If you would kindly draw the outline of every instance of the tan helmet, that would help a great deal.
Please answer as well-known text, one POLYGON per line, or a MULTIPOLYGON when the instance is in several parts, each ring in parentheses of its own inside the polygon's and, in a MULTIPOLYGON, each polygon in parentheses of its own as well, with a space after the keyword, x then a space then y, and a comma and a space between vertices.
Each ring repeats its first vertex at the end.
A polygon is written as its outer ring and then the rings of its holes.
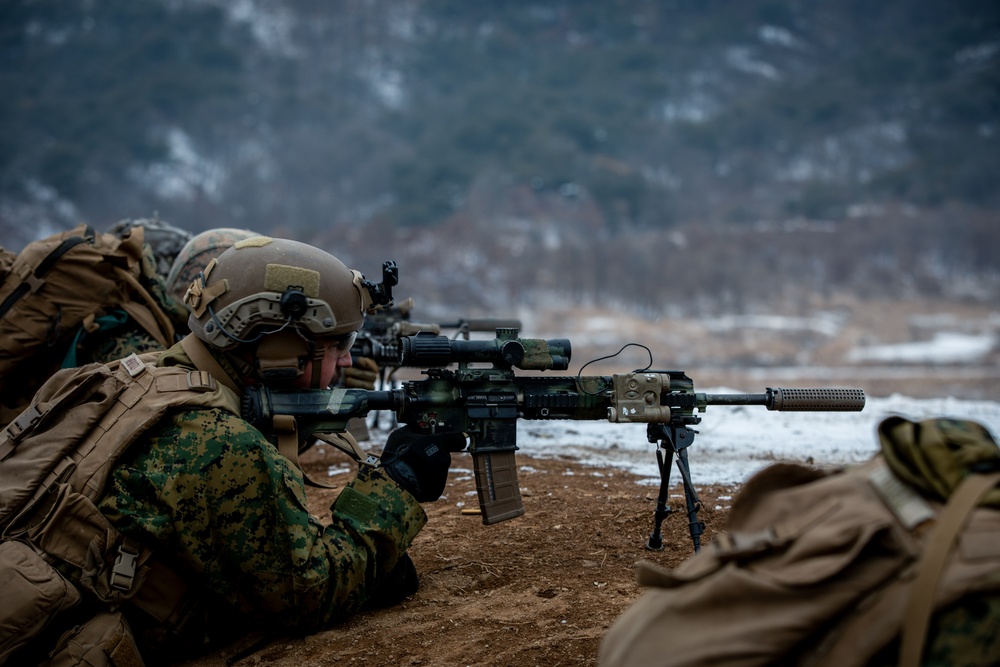
MULTIPOLYGON (((363 324, 366 313, 376 306, 391 304, 391 287, 395 282, 395 272, 390 283, 372 284, 359 272, 348 268, 339 259, 315 247, 296 241, 259 236, 239 241, 211 262, 186 291, 184 301, 191 312, 188 323, 192 333, 212 348, 227 351, 242 345, 255 345, 254 363, 261 380, 288 380, 301 374, 307 360, 322 361, 322 346, 315 345, 316 341, 339 339, 348 344, 363 324)), ((319 378, 318 369, 314 363, 314 377, 319 378)))
POLYGON ((172 265, 166 275, 167 290, 179 303, 182 299, 189 286, 206 267, 208 263, 238 241, 261 235, 248 230, 233 228, 215 228, 200 233, 191 238, 177 253, 172 265))
POLYGON ((363 275, 349 269, 337 258, 315 247, 295 241, 258 236, 237 242, 208 265, 203 273, 189 287, 183 300, 192 311, 188 326, 200 339, 218 349, 230 349, 241 343, 255 342, 265 335, 290 326, 309 338, 344 336, 361 329, 366 311, 371 303, 362 284, 363 275))

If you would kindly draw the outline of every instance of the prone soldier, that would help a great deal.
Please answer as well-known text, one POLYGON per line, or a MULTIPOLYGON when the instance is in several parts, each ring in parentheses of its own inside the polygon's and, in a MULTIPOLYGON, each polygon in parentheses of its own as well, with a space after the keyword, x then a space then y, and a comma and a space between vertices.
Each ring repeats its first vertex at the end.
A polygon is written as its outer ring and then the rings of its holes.
POLYGON ((388 287, 372 283, 328 253, 295 241, 256 236, 236 243, 208 265, 186 292, 191 333, 162 354, 61 372, 42 387, 29 408, 0 433, 0 464, 10 470, 60 465, 67 442, 86 444, 86 452, 66 452, 74 466, 62 475, 0 475, 0 523, 5 566, 56 564, 50 578, 72 583, 61 602, 19 591, 28 621, 1 617, 0 663, 14 650, 14 661, 34 660, 41 655, 93 651, 167 659, 183 649, 227 640, 258 624, 305 634, 335 624, 361 609, 394 604, 414 592, 419 582, 407 550, 427 519, 419 503, 437 500, 444 488, 456 435, 430 436, 399 429, 390 434, 380 458, 361 458, 357 476, 340 492, 327 525, 308 514, 302 473, 295 465, 298 443, 294 421, 275 420, 271 439, 240 417, 240 396, 246 386, 318 388, 328 386, 351 361, 349 351, 367 311, 392 300, 388 287), (32 493, 14 487, 28 479, 36 479, 32 493), (62 428, 89 430, 68 439, 62 428), (104 391, 119 398, 97 402, 104 391), (66 392, 66 383, 86 390, 66 392))

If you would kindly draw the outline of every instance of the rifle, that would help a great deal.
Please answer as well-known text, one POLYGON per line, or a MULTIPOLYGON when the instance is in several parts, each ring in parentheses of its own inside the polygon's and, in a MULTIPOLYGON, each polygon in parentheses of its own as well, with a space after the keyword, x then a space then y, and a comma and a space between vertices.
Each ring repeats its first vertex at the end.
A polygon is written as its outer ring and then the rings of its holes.
POLYGON ((525 514, 514 459, 517 419, 606 420, 616 423, 646 423, 648 441, 656 444, 661 486, 654 515, 654 527, 646 546, 650 550, 662 550, 661 523, 671 511, 667 504, 671 464, 675 456, 684 487, 690 535, 697 552, 705 525, 697 519, 700 503, 691 479, 687 453, 702 417, 698 415, 711 405, 761 405, 772 411, 861 411, 866 399, 862 389, 768 389, 762 394, 696 394, 692 380, 683 371, 642 369, 608 376, 565 376, 515 375, 514 369, 530 371, 567 370, 572 349, 568 339, 520 339, 517 329, 498 329, 493 340, 457 340, 425 331, 400 339, 399 364, 426 368, 426 379, 403 382, 399 389, 374 391, 349 389, 272 391, 264 387, 249 387, 244 394, 243 417, 265 432, 276 414, 295 416, 301 432, 308 434, 342 431, 351 417, 362 416, 373 410, 393 410, 400 422, 428 432, 462 432, 468 436, 467 449, 473 456, 477 492, 483 523, 489 525, 525 514))
MULTIPOLYGON (((374 360, 378 366, 378 388, 383 389, 392 384, 394 375, 401 366, 412 365, 401 357, 400 342, 403 338, 423 332, 438 334, 443 330, 454 330, 453 339, 469 340, 471 332, 494 332, 500 328, 521 329, 520 320, 507 318, 462 318, 449 322, 433 323, 411 321, 410 316, 414 299, 409 298, 396 305, 382 308, 366 317, 363 327, 351 349, 352 358, 366 357, 374 360)), ((378 428, 379 417, 377 409, 372 416, 372 428, 378 428)))
POLYGON ((410 316, 413 305, 413 298, 408 298, 399 304, 379 309, 366 317, 363 327, 351 350, 352 357, 368 357, 374 359, 382 369, 394 369, 407 364, 401 362, 399 345, 402 338, 424 332, 441 334, 442 330, 454 330, 453 339, 469 340, 471 332, 494 332, 499 328, 510 328, 521 329, 521 320, 510 318, 459 318, 454 321, 437 323, 411 321, 410 316))

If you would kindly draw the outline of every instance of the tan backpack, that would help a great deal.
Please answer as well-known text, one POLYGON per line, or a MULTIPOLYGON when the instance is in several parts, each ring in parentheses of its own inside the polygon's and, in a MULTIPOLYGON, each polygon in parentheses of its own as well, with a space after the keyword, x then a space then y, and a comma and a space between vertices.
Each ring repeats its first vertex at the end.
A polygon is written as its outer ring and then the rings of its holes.
POLYGON ((733 503, 726 531, 674 571, 642 563, 637 579, 649 589, 612 625, 601 644, 600 667, 669 665, 673 667, 793 665, 815 667, 864 665, 898 639, 901 665, 919 665, 931 614, 966 597, 1000 592, 1000 511, 978 505, 994 491, 1000 473, 969 474, 981 462, 996 470, 1000 452, 984 428, 974 423, 933 420, 917 423, 894 416, 879 426, 884 453, 863 465, 833 472, 791 464, 775 464, 748 480, 733 503), (917 492, 915 485, 902 480, 919 469, 921 478, 934 478, 942 497, 917 492))
MULTIPOLYGON (((89 664, 142 665, 121 608, 128 603, 144 611, 165 634, 182 626, 191 610, 191 598, 182 579, 155 558, 149 549, 123 537, 96 508, 111 469, 131 444, 170 410, 193 408, 220 408, 239 414, 239 397, 205 372, 153 365, 154 355, 132 356, 109 365, 95 364, 59 371, 39 390, 29 407, 0 432, 0 578, 5 602, 0 607, 0 666, 13 657, 23 661, 25 650, 34 651, 43 636, 57 646, 51 664, 74 664, 85 654, 89 664), (66 620, 83 609, 99 609, 82 622, 66 620), (74 572, 72 584, 61 572, 74 572)), ((53 645, 45 645, 43 655, 48 655, 53 645)))
POLYGON ((140 281, 144 232, 142 227, 133 228, 125 237, 98 233, 88 226, 80 225, 74 229, 28 244, 15 258, 8 250, 0 253, 0 391, 0 425, 6 424, 27 405, 38 386, 32 380, 43 381, 60 368, 72 342, 81 328, 94 331, 98 318, 120 308, 165 348, 174 343, 174 327, 169 317, 140 281))

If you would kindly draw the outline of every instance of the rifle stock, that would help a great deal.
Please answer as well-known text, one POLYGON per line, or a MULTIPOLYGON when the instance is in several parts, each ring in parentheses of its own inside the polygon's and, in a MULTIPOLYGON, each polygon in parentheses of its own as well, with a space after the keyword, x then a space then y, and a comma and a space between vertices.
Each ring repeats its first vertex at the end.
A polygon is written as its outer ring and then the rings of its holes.
POLYGON ((662 548, 659 535, 661 521, 670 512, 666 502, 672 456, 676 455, 685 489, 692 540, 697 551, 702 525, 696 520, 699 503, 689 473, 686 454, 702 412, 710 405, 762 405, 769 410, 820 411, 860 411, 866 402, 861 389, 768 389, 762 394, 696 394, 692 380, 680 370, 642 370, 607 376, 565 376, 515 375, 514 370, 567 370, 571 354, 569 340, 518 339, 516 329, 498 329, 496 340, 468 342, 426 332, 402 339, 399 352, 401 364, 426 366, 426 379, 403 382, 398 390, 376 391, 353 389, 271 391, 263 387, 251 387, 244 396, 244 417, 265 431, 274 415, 294 415, 303 434, 342 430, 349 419, 376 410, 393 410, 399 422, 429 432, 462 432, 468 437, 467 449, 473 456, 477 491, 483 523, 489 525, 524 514, 515 461, 517 420, 605 420, 617 423, 646 423, 648 441, 656 444, 662 484, 648 549, 662 548))

